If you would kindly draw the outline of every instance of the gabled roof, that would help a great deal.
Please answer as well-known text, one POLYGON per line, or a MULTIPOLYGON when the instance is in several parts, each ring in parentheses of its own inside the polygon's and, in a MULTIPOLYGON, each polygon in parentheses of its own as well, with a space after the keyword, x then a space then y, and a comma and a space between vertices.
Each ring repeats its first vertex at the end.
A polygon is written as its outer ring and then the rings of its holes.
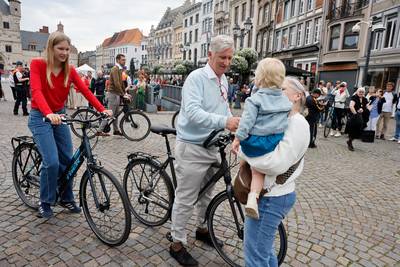
POLYGON ((102 46, 105 47, 109 47, 120 46, 128 44, 140 45, 143 38, 144 37, 142 33, 138 28, 133 28, 135 29, 126 30, 116 33, 111 37, 105 39, 103 42, 102 46))
POLYGON ((49 35, 49 33, 34 32, 26 31, 20 31, 22 50, 29 50, 28 46, 31 44, 35 45, 36 47, 35 51, 44 51, 46 46, 49 35))
POLYGON ((4 0, 0 0, 0 14, 5 15, 11 15, 9 6, 4 0))

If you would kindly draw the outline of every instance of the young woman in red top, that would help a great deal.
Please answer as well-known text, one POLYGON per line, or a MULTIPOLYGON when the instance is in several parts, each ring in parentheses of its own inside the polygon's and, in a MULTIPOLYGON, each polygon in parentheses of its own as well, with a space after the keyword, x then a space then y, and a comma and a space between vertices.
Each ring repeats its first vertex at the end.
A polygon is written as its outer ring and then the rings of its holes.
MULTIPOLYGON (((51 205, 55 205, 56 200, 57 182, 59 176, 65 169, 71 160, 73 152, 73 146, 69 126, 62 124, 60 114, 65 114, 64 104, 67 99, 71 82, 77 87, 77 91, 83 94, 88 101, 99 111, 111 116, 112 112, 104 109, 102 105, 84 84, 75 69, 69 65, 69 57, 71 41, 66 35, 60 32, 55 32, 50 35, 47 43, 45 59, 33 59, 30 66, 30 78, 32 94, 31 104, 32 108, 29 119, 28 126, 32 133, 36 144, 42 157, 42 167, 40 177, 40 198, 39 215, 44 218, 49 218, 53 216, 51 205), (43 121, 44 116, 51 121, 51 124, 43 121)), ((72 189, 74 183, 71 179, 66 190, 60 198, 60 205, 66 208, 73 213, 80 213, 81 209, 75 203, 72 189)))

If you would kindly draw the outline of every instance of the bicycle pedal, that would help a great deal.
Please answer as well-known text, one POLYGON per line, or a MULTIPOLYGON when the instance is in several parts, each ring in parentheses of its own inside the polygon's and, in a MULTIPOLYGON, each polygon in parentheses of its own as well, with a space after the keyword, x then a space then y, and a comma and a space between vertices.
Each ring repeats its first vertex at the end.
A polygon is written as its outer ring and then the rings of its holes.
POLYGON ((173 240, 171 232, 168 232, 166 235, 167 240, 171 242, 173 242, 173 240))

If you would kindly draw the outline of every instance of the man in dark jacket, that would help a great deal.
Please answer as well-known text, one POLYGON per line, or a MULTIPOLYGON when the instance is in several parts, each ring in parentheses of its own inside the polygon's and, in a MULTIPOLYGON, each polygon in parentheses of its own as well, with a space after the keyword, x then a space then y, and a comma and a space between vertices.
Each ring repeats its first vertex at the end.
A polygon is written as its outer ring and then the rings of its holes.
POLYGON ((17 98, 14 106, 14 110, 13 111, 14 115, 18 115, 18 112, 20 104, 22 103, 23 115, 24 116, 28 116, 29 114, 27 110, 27 97, 26 82, 29 81, 29 77, 23 77, 23 71, 24 71, 22 62, 17 62, 16 64, 17 68, 15 73, 13 75, 14 82, 15 86, 16 96, 17 98))
POLYGON ((320 116, 320 114, 324 109, 324 104, 319 101, 318 99, 321 95, 321 93, 320 89, 314 89, 311 94, 306 99, 306 106, 308 110, 308 115, 307 113, 306 120, 308 121, 310 128, 310 142, 309 147, 312 148, 316 148, 315 142, 317 134, 317 124, 319 120, 320 116))
POLYGON ((97 79, 94 80, 94 87, 93 85, 95 95, 102 104, 104 104, 105 88, 106 79, 104 77, 102 71, 99 71, 97 74, 97 79))

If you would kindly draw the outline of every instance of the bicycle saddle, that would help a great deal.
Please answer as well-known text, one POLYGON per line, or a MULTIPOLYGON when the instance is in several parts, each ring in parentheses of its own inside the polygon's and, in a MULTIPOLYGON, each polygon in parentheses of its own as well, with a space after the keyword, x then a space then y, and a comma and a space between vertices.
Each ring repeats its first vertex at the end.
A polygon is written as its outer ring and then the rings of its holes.
POLYGON ((176 129, 168 127, 169 126, 159 125, 157 126, 151 126, 150 129, 151 132, 161 135, 166 135, 171 134, 176 135, 176 129))

